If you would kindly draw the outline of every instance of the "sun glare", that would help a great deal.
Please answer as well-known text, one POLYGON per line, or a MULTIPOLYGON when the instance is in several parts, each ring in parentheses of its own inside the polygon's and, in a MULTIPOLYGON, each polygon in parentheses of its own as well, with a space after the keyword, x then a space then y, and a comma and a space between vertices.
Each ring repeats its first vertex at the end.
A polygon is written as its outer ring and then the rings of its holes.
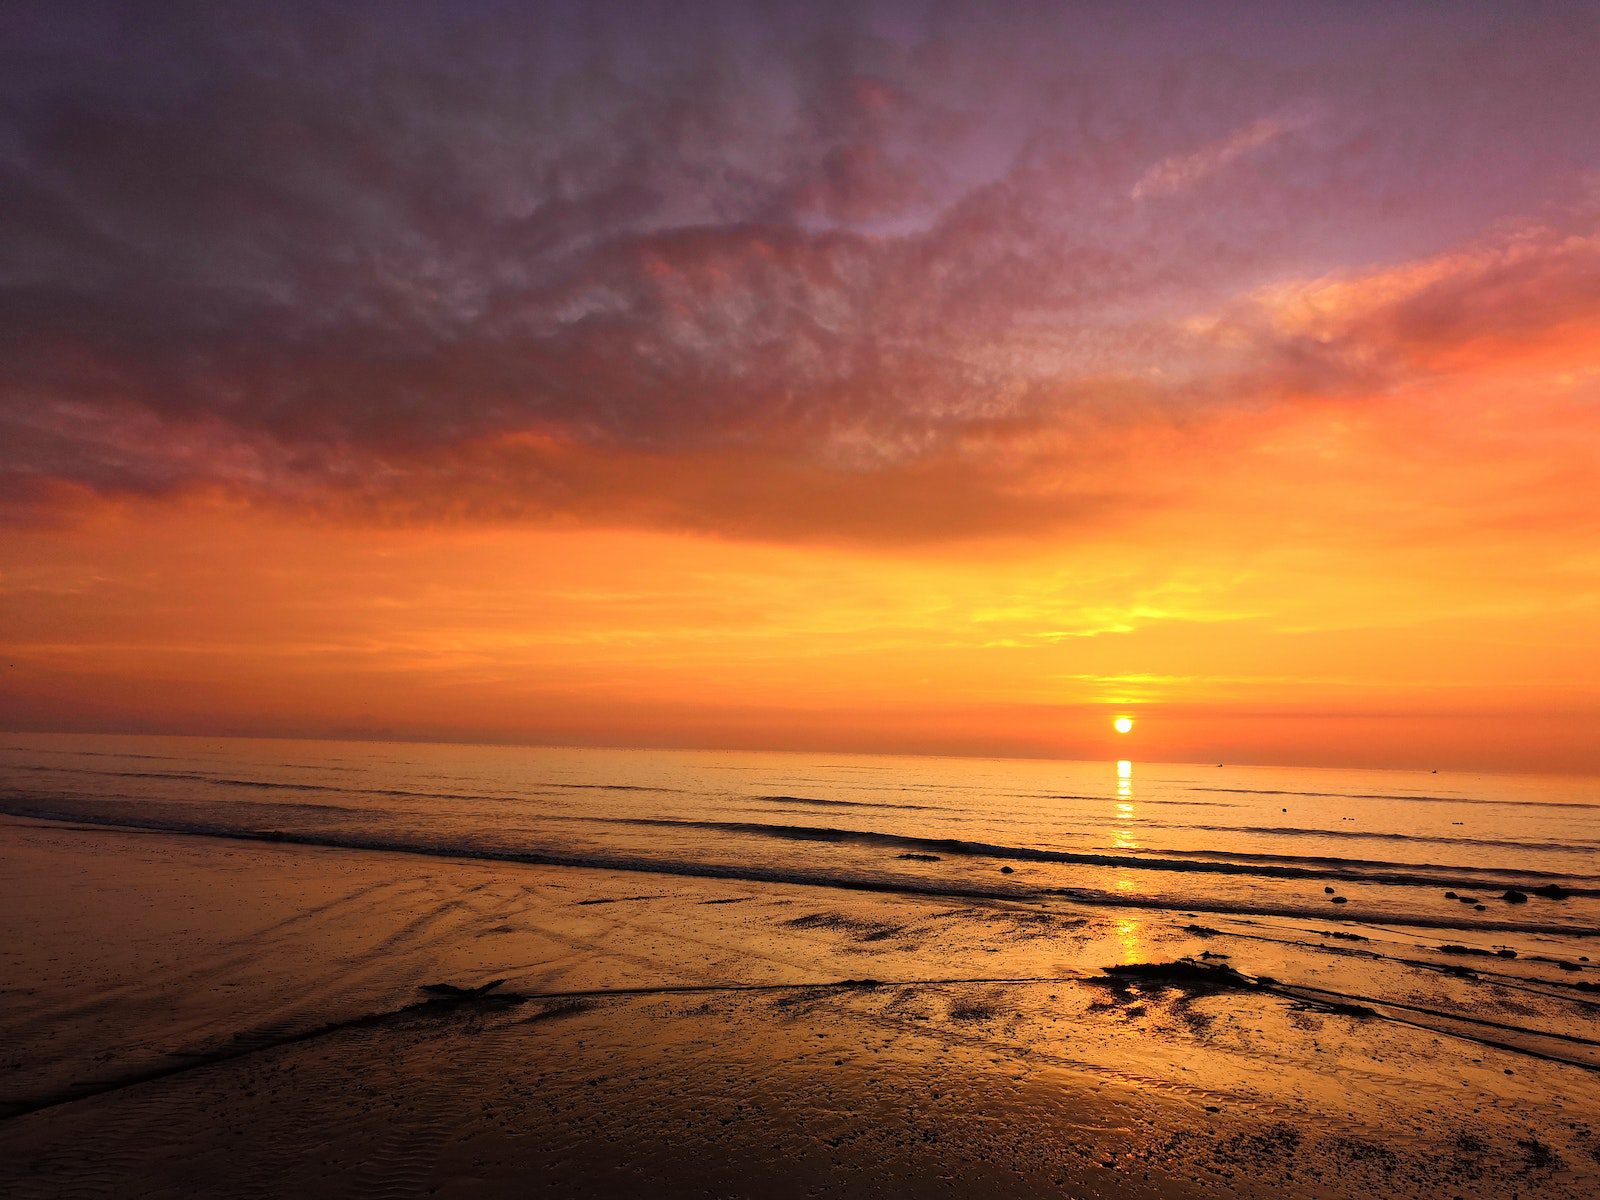
POLYGON ((1131 717, 1125 716, 1119 716, 1114 719, 1113 724, 1114 729, 1120 734, 1126 734, 1130 732, 1134 723, 1131 717))

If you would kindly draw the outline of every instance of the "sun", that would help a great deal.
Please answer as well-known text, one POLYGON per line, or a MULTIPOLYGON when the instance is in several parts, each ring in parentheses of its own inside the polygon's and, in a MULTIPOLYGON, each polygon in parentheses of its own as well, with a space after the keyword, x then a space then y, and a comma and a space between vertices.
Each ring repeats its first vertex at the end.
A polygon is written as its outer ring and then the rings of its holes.
POLYGON ((1113 728, 1120 734, 1126 734, 1130 732, 1134 723, 1132 718, 1127 716, 1117 716, 1113 722, 1113 728))

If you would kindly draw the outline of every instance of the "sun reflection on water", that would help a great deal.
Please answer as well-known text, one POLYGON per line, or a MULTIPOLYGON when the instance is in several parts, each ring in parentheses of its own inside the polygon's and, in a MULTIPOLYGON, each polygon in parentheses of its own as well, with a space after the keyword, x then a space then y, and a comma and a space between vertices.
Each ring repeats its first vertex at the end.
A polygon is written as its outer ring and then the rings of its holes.
MULTIPOLYGON (((1115 849, 1133 850, 1138 848, 1138 841, 1132 828, 1126 827, 1134 820, 1135 814, 1132 780, 1132 761, 1120 759, 1116 764, 1116 820, 1123 826, 1112 828, 1112 843, 1115 849)), ((1130 918, 1122 918, 1116 922, 1117 937, 1121 945, 1124 963, 1141 961, 1139 949, 1139 922, 1130 918)), ((1134 881, 1128 873, 1122 873, 1114 880, 1113 889, 1120 894, 1134 891, 1134 881)))
MULTIPOLYGON (((1130 823, 1135 817, 1132 786, 1132 763, 1128 760, 1119 760, 1116 765, 1117 773, 1116 797, 1116 820, 1121 823, 1130 823)), ((1112 844, 1115 849, 1138 849, 1138 842, 1132 828, 1123 827, 1111 829, 1112 844)), ((1116 886, 1119 891, 1131 890, 1131 882, 1125 879, 1118 879, 1116 886)))

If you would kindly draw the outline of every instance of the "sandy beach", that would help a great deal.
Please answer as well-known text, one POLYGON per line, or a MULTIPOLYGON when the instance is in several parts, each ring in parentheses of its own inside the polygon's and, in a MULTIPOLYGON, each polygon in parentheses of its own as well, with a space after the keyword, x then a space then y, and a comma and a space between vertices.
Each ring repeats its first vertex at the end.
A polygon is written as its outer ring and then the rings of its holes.
POLYGON ((585 1195, 1586 1196, 1600 1185, 1600 998, 1569 986, 1593 976, 1541 963, 1447 953, 1412 933, 1327 929, 1308 951, 1302 921, 1097 911, 1067 902, 972 900, 438 858, 11 819, 0 834, 5 989, 0 994, 0 1189, 10 1196, 585 1195), (1104 967, 1182 962, 1189 975, 1108 975, 1104 967))

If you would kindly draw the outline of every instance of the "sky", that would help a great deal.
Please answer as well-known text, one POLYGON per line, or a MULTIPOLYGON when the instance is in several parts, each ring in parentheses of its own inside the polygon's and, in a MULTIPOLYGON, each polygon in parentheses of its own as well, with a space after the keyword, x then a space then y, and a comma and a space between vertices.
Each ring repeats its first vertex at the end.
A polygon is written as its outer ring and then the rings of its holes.
POLYGON ((1600 50, 1600 4, 509 4, 119 4, 19 1, 0 7, 0 728, 1054 756, 1600 772, 1600 50))

